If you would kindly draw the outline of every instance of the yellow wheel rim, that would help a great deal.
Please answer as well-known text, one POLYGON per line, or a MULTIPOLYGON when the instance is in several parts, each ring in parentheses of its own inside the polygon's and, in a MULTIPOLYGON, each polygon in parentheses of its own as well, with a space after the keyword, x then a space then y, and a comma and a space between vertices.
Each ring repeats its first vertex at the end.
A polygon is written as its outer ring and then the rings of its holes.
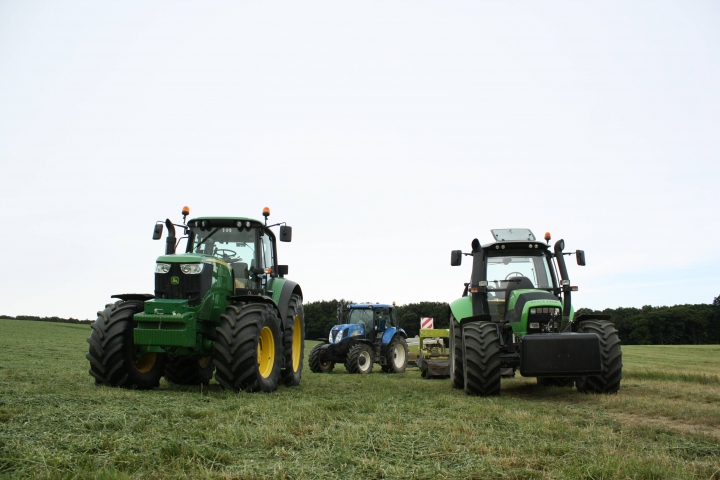
POLYGON ((212 357, 208 356, 207 357, 203 357, 198 360, 198 361, 200 368, 206 368, 210 362, 212 357))
POLYGON ((273 370, 275 355, 275 343, 273 334, 271 330, 268 326, 264 326, 260 333, 257 350, 258 354, 258 363, 260 376, 267 379, 273 370))
POLYGON ((300 316, 296 314, 294 324, 294 329, 292 345, 292 357, 293 371, 296 372, 298 371, 301 359, 302 340, 301 321, 300 316))
POLYGON ((157 354, 153 353, 149 353, 137 359, 134 359, 133 362, 135 369, 140 373, 148 373, 152 369, 156 362, 157 354))

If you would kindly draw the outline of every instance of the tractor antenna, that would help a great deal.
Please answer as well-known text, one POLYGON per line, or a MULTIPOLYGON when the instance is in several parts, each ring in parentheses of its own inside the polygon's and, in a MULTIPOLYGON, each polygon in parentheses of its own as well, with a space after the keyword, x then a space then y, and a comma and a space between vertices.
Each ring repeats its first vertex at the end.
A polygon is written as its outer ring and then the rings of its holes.
POLYGON ((189 215, 190 211, 189 207, 188 206, 184 206, 182 210, 183 221, 183 225, 185 225, 186 221, 186 217, 189 215))
POLYGON ((263 210, 262 215, 264 216, 265 222, 265 226, 267 226, 267 220, 270 214, 270 210, 269 207, 264 207, 263 210))

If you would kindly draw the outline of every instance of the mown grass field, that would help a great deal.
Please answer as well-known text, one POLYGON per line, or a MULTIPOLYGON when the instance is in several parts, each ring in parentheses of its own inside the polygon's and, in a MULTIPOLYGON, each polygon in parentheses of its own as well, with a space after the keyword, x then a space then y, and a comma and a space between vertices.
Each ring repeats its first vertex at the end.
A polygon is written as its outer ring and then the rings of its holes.
POLYGON ((300 388, 281 388, 274 394, 236 394, 221 390, 214 382, 205 389, 165 384, 151 392, 94 387, 86 361, 88 326, 0 319, 0 476, 7 478, 399 478, 538 478, 607 479, 720 478, 720 346, 629 346, 624 348, 624 381, 618 395, 584 395, 571 388, 542 388, 532 379, 516 378, 504 382, 500 398, 473 398, 450 388, 448 380, 421 380, 417 368, 395 376, 375 372, 367 376, 347 375, 341 365, 330 375, 313 374, 306 369, 300 388))

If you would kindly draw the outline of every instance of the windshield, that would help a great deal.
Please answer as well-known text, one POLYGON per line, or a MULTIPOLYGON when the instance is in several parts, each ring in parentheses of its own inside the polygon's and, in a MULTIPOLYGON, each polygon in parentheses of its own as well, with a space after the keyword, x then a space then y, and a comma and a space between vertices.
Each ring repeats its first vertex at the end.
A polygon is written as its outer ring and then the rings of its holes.
POLYGON ((255 265, 255 237, 256 233, 255 229, 245 230, 240 231, 236 228, 214 228, 210 230, 197 228, 192 228, 194 235, 192 248, 192 252, 215 256, 229 263, 237 263, 241 262, 246 264, 252 269, 255 265))
POLYGON ((544 256, 516 255, 499 257, 487 257, 487 264, 488 296, 487 296, 489 312, 494 320, 504 318, 506 294, 508 289, 520 289, 531 288, 548 289, 552 288, 552 282, 548 264, 544 256))
POLYGON ((511 281, 518 282, 523 277, 529 279, 534 288, 552 288, 550 274, 547 262, 543 256, 536 256, 512 255, 503 257, 491 257, 487 258, 487 279, 489 288, 507 288, 507 284, 511 281))
POLYGON ((348 316, 347 321, 348 324, 360 324, 364 325, 365 331, 366 334, 373 331, 373 310, 368 308, 369 309, 351 309, 348 316))

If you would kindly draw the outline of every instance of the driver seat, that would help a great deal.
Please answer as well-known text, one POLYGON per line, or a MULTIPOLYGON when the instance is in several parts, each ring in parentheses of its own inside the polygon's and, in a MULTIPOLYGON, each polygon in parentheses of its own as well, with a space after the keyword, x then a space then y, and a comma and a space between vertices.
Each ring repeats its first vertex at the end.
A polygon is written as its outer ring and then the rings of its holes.
POLYGON ((513 290, 524 289, 534 289, 535 287, 530 279, 524 276, 517 277, 509 278, 508 282, 506 294, 506 298, 509 298, 510 294, 513 290))
POLYGON ((249 272, 247 263, 242 263, 239 262, 231 264, 234 278, 234 289, 243 288, 247 288, 249 281, 249 272))

